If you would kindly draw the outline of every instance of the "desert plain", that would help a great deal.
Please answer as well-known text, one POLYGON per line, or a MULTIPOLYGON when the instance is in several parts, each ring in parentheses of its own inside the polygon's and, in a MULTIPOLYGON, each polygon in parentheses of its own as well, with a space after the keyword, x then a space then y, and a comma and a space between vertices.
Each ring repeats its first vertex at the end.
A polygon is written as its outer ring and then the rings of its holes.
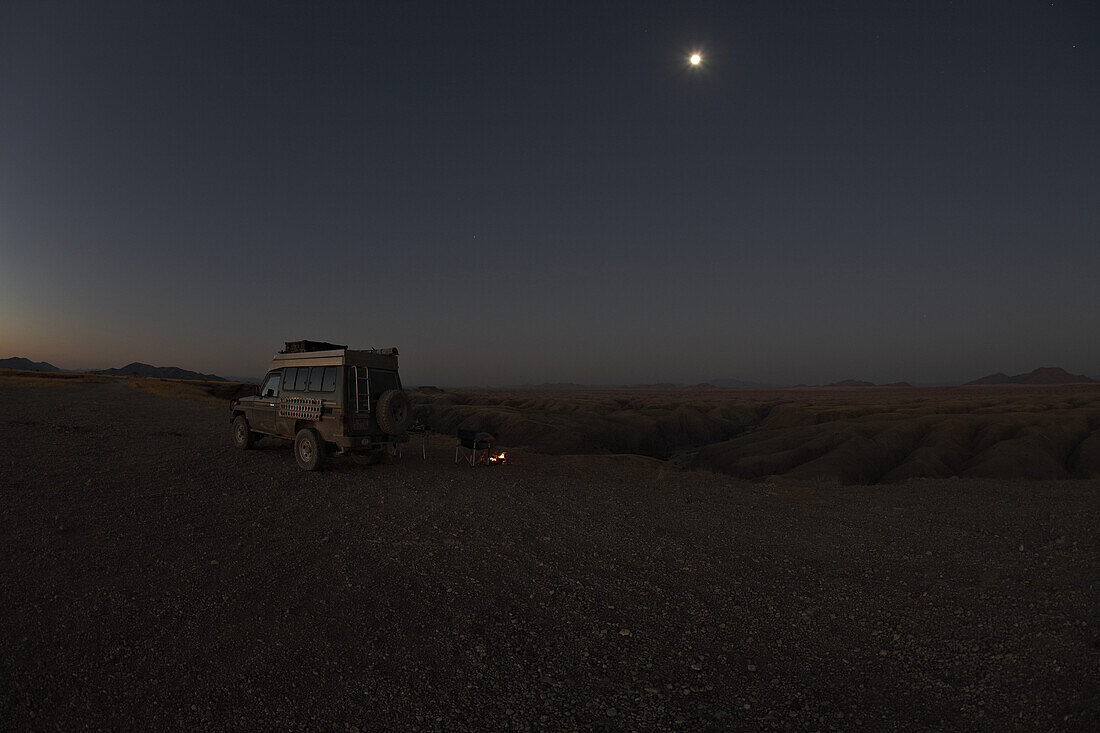
POLYGON ((417 391, 416 415, 435 430, 422 444, 415 437, 394 462, 370 467, 336 456, 317 474, 298 471, 286 442, 265 438, 254 451, 237 451, 230 442, 227 400, 247 385, 10 372, 0 377, 2 588, 0 616, 0 727, 7 729, 271 729, 365 730, 930 729, 1094 730, 1100 727, 1100 595, 1097 588, 1100 463, 1100 390, 1097 386, 589 392, 417 391), (473 467, 454 464, 454 430, 460 426, 494 431, 511 465, 473 467))

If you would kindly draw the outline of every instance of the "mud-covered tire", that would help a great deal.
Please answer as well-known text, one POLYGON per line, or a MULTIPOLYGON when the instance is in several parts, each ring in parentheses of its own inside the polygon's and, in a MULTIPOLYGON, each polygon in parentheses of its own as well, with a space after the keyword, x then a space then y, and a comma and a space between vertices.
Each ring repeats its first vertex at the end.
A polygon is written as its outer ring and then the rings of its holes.
POLYGON ((387 390, 380 395, 376 403, 375 416, 377 424, 382 431, 390 435, 399 435, 405 432, 413 422, 412 406, 407 394, 401 390, 387 390))
POLYGON ((297 464, 302 470, 313 471, 321 468, 325 459, 325 444, 316 431, 309 428, 304 428, 296 434, 294 445, 294 453, 297 464))
POLYGON ((233 441, 236 447, 242 450, 246 450, 250 449, 258 438, 258 435, 250 429, 250 425, 244 415, 237 415, 232 424, 232 435, 233 441))

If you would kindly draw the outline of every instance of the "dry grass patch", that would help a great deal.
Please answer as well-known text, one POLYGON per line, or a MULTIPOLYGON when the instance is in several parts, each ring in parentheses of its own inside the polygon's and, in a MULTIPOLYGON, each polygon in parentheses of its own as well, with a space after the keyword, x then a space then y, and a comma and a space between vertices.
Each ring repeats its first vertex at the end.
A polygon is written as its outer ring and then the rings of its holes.
POLYGON ((129 377, 130 385, 133 389, 158 396, 175 399, 184 399, 212 404, 222 404, 232 399, 255 393, 256 385, 246 383, 191 380, 178 380, 149 377, 129 377))
POLYGON ((107 375, 97 375, 69 372, 44 372, 25 370, 14 370, 0 369, 0 384, 24 387, 62 387, 77 384, 104 383, 117 378, 107 375))

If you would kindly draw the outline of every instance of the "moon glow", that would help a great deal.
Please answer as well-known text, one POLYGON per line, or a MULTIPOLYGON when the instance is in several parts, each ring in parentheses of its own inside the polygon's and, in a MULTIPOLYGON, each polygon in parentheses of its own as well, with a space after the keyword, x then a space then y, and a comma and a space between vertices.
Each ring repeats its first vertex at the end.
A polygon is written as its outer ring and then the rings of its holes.
POLYGON ((701 55, 699 53, 695 53, 690 56, 689 61, 693 66, 697 66, 701 63, 702 59, 701 55))

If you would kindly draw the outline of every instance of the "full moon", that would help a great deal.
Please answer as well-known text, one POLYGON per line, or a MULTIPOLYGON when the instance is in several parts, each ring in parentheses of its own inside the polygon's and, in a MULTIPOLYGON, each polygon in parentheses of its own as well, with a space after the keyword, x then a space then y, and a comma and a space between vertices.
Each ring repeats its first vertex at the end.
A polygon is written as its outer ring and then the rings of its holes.
POLYGON ((697 53, 691 55, 689 60, 692 65, 699 65, 701 62, 701 55, 697 53))

